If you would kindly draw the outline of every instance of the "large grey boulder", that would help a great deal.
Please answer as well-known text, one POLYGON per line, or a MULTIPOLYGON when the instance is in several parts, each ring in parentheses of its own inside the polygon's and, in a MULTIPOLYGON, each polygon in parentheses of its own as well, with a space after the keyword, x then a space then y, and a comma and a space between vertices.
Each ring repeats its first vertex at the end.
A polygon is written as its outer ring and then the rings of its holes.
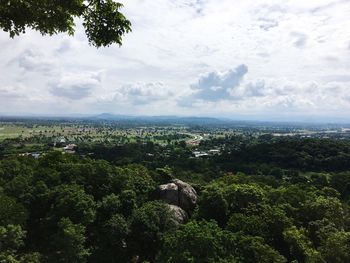
POLYGON ((191 212, 195 207, 197 203, 198 196, 194 188, 189 184, 177 179, 173 179, 170 183, 158 186, 157 193, 158 191, 158 198, 171 205, 178 206, 187 212, 191 212))
POLYGON ((194 188, 189 184, 177 179, 171 180, 173 181, 171 182, 178 186, 179 199, 178 200, 179 204, 178 205, 183 209, 186 211, 192 211, 195 207, 197 203, 198 196, 194 188))
POLYGON ((181 208, 179 206, 167 204, 168 205, 170 210, 173 214, 173 218, 175 222, 175 223, 180 224, 185 224, 188 220, 188 214, 181 208))
POLYGON ((159 198, 169 204, 178 205, 179 203, 178 191, 178 187, 176 184, 172 183, 167 183, 169 184, 159 185, 158 188, 159 198))

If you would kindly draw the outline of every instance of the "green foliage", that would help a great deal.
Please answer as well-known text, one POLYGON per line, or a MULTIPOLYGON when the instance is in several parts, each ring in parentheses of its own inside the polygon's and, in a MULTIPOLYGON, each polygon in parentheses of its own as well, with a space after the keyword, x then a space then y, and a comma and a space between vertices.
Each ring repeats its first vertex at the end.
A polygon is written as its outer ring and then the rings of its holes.
POLYGON ((350 260, 350 232, 339 231, 341 232, 331 233, 328 238, 323 242, 320 248, 320 251, 324 258, 326 262, 338 263, 349 262, 350 260))
POLYGON ((121 206, 121 202, 119 196, 118 196, 114 194, 109 194, 111 195, 106 195, 99 204, 99 207, 97 211, 98 219, 101 220, 105 220, 111 217, 112 215, 117 213, 120 212, 121 206))
POLYGON ((243 262, 252 263, 259 262, 266 263, 270 262, 283 263, 287 261, 286 258, 273 248, 265 243, 262 237, 241 236, 238 240, 237 248, 237 252, 240 256, 239 257, 243 262))
POLYGON ((131 165, 124 169, 123 174, 127 174, 128 178, 127 179, 125 189, 129 189, 134 191, 138 199, 138 202, 141 203, 145 202, 148 198, 150 193, 155 189, 156 185, 152 178, 145 167, 137 165, 131 165))
POLYGON ((98 231, 99 238, 98 241, 98 248, 94 253, 92 257, 92 261, 105 262, 127 262, 129 257, 128 253, 126 240, 130 231, 128 223, 124 217, 119 214, 115 214, 102 224, 102 227, 98 231))
POLYGON ((306 202, 304 209, 302 209, 306 218, 305 221, 313 221, 322 219, 326 219, 330 220, 338 227, 343 227, 344 223, 344 214, 343 207, 341 201, 337 198, 333 197, 329 197, 319 196, 315 200, 306 202))
POLYGON ((81 0, 63 1, 37 0, 22 1, 18 0, 0 1, 0 28, 9 33, 11 38, 12 37, 26 32, 26 27, 38 31, 43 35, 51 35, 67 31, 70 35, 74 34, 74 18, 82 18, 86 34, 90 43, 96 47, 107 46, 114 43, 121 45, 123 35, 131 31, 131 24, 120 11, 122 4, 111 0, 91 0, 85 1, 81 0))
POLYGON ((225 196, 227 201, 229 205, 229 212, 231 213, 236 212, 240 212, 244 211, 249 208, 249 210, 252 206, 256 206, 263 203, 265 200, 265 192, 260 186, 251 184, 242 184, 238 185, 232 185, 225 189, 225 196))
POLYGON ((62 218, 58 223, 58 230, 56 234, 53 239, 54 244, 53 245, 56 249, 55 254, 52 258, 53 263, 54 262, 70 263, 73 262, 80 263, 87 262, 87 259, 90 254, 88 249, 85 246, 86 237, 85 236, 85 227, 80 224, 74 224, 70 219, 66 218, 62 218))
POLYGON ((318 251, 317 251, 312 247, 312 243, 307 237, 304 229, 298 229, 294 226, 285 230, 283 233, 284 238, 287 243, 289 246, 291 260, 297 260, 297 262, 322 262, 318 251))
POLYGON ((343 229, 348 228, 349 218, 349 207, 339 199, 339 194, 335 189, 328 187, 323 187, 324 183, 316 185, 319 189, 306 183, 288 184, 281 184, 274 188, 256 181, 255 177, 239 175, 231 175, 214 181, 203 189, 197 215, 200 219, 215 219, 220 225, 233 233, 238 233, 244 237, 260 237, 267 245, 272 247, 289 260, 296 260, 300 262, 326 262, 319 246, 325 243, 329 236, 343 229))
POLYGON ((51 214, 56 218, 66 217, 76 223, 82 223, 84 226, 94 221, 96 210, 95 212, 96 206, 93 197, 85 193, 85 192, 81 186, 72 184, 73 185, 61 185, 55 188, 53 192, 53 196, 54 200, 53 206, 51 210, 51 214))
POLYGON ((263 237, 266 242, 270 245, 276 248, 283 250, 284 241, 282 234, 284 230, 292 225, 292 220, 288 218, 285 212, 282 207, 276 207, 265 205, 261 209, 257 210, 251 210, 246 213, 236 213, 232 214, 227 224, 226 229, 235 232, 241 232, 246 235, 263 237))
POLYGON ((137 194, 132 190, 125 190, 121 192, 120 197, 121 206, 120 207, 120 213, 121 213, 127 217, 129 217, 137 207, 137 194))
POLYGON ((263 238, 236 235, 228 231, 223 230, 213 221, 205 222, 207 221, 197 222, 193 221, 185 225, 175 232, 171 232, 165 235, 164 240, 164 244, 159 257, 159 262, 216 262, 287 262, 280 254, 264 243, 263 238))
POLYGON ((15 251, 19 248, 24 245, 24 243, 23 239, 24 239, 26 234, 25 231, 23 231, 21 227, 17 225, 8 225, 6 226, 1 226, 0 229, 0 245, 1 250, 4 250, 15 251))
POLYGON ((27 218, 27 211, 21 204, 17 203, 15 198, 12 198, 2 194, 0 194, 0 226, 4 226, 10 224, 12 224, 24 226, 27 218))
POLYGON ((260 142, 241 144, 242 139, 235 139, 235 145, 247 150, 252 156, 241 156, 234 159, 236 148, 219 156, 202 159, 191 158, 191 153, 185 145, 134 144, 92 147, 85 150, 94 153, 88 157, 51 152, 44 153, 38 160, 30 157, 9 156, 0 160, 0 262, 33 262, 84 262, 118 263, 131 262, 137 259, 141 262, 249 262, 349 262, 350 218, 349 193, 350 173, 337 171, 347 169, 346 163, 340 163, 332 170, 330 164, 334 162, 339 151, 346 152, 347 142, 322 142, 317 140, 286 141, 285 145, 277 140, 266 137, 260 142), (186 224, 180 226, 174 222, 174 215, 167 204, 154 200, 154 192, 159 184, 167 183, 171 178, 188 178, 199 194, 199 202, 186 224), (252 175, 234 171, 243 167, 248 171, 254 171, 252 175), (281 164, 287 157, 292 158, 289 163, 281 164), (269 150, 269 157, 262 154, 262 150, 269 150), (316 172, 324 169, 330 172, 316 172), (315 169, 316 164, 323 168, 315 169))
POLYGON ((200 201, 199 212, 199 217, 206 219, 215 219, 221 226, 225 225, 228 220, 228 215, 234 213, 239 213, 251 209, 257 208, 257 206, 265 202, 265 192, 259 185, 251 184, 239 184, 233 183, 229 184, 227 180, 224 179, 210 185, 205 188, 200 201))
POLYGON ((7 263, 40 263, 40 254, 36 253, 20 253, 20 249, 24 246, 24 239, 27 233, 20 227, 22 226, 8 224, 10 225, 4 226, 0 226, 0 262, 7 263))
POLYGON ((130 31, 131 31, 131 24, 119 10, 123 5, 112 0, 95 0, 90 2, 88 8, 86 8, 82 16, 83 16, 84 20, 83 24, 85 28, 86 35, 91 43, 98 47, 103 46, 107 46, 113 43, 122 44, 122 36, 130 31))
POLYGON ((170 231, 176 228, 176 224, 172 219, 172 214, 167 205, 166 204, 156 201, 154 202, 147 202, 141 207, 135 211, 131 219, 130 230, 131 228, 131 233, 129 237, 130 246, 136 255, 139 255, 142 260, 154 260, 154 257, 159 249, 161 245, 161 241, 162 237, 165 232, 170 231))
POLYGON ((346 172, 342 173, 336 174, 332 176, 330 184, 334 189, 338 190, 342 197, 345 198, 349 199, 350 195, 350 173, 346 172))
POLYGON ((215 262, 226 257, 228 258, 235 259, 235 236, 229 232, 224 231, 214 222, 197 222, 193 221, 180 228, 178 231, 168 233, 164 237, 164 241, 160 256, 159 257, 159 262, 180 262, 178 263, 187 262, 215 262))
POLYGON ((224 225, 227 221, 228 209, 228 203, 225 198, 223 190, 220 186, 216 185, 210 185, 204 189, 201 196, 199 209, 198 213, 200 218, 207 219, 213 219, 217 221, 220 225, 224 225))
POLYGON ((115 248, 122 249, 124 246, 125 240, 129 232, 129 228, 128 224, 126 220, 122 215, 116 214, 115 213, 104 225, 104 229, 105 229, 104 233, 106 236, 107 241, 111 246, 113 251, 115 248))
POLYGON ((224 144, 230 147, 231 145, 235 147, 227 153, 217 157, 217 162, 227 169, 237 170, 238 167, 240 171, 255 173, 261 172, 266 175, 266 171, 270 170, 267 174, 276 176, 277 179, 283 176, 282 171, 277 172, 276 168, 306 171, 346 171, 350 170, 349 161, 350 157, 349 144, 348 140, 343 141, 339 140, 307 138, 309 139, 301 139, 297 137, 281 138, 266 141, 264 140, 258 143, 248 143, 241 145, 245 140, 235 136, 224 144), (241 147, 236 147, 237 143, 241 147))
POLYGON ((33 190, 32 184, 33 184, 31 175, 28 174, 27 176, 25 175, 19 175, 15 177, 4 186, 6 192, 11 196, 15 196, 22 203, 26 205, 27 205, 32 201, 33 197, 32 193, 34 189, 33 190))

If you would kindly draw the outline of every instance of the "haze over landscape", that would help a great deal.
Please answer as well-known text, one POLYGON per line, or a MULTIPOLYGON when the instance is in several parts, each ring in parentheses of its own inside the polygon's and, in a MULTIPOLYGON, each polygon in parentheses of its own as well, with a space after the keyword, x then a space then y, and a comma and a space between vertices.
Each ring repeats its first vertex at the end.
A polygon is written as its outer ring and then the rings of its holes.
POLYGON ((0 114, 5 115, 59 115, 82 114, 92 115, 106 112, 114 114, 147 115, 205 116, 238 119, 308 121, 349 121, 350 99, 348 92, 350 81, 349 68, 350 62, 350 2, 346 0, 288 1, 267 0, 261 1, 236 1, 233 5, 231 0, 216 1, 212 0, 158 0, 152 1, 132 0, 124 3, 123 12, 132 23, 132 33, 126 35, 120 48, 116 45, 98 49, 89 45, 80 22, 76 21, 78 26, 74 38, 64 34, 42 37, 40 33, 28 30, 26 34, 10 39, 7 33, 0 31, 0 114))

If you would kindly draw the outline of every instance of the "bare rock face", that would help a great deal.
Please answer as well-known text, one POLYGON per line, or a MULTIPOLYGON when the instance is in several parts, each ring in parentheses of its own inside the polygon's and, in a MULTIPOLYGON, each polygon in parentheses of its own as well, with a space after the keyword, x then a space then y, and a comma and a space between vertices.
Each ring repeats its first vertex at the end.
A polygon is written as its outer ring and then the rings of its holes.
POLYGON ((178 187, 177 185, 173 183, 168 183, 170 184, 166 184, 158 186, 159 198, 169 204, 176 205, 178 205, 178 187))
POLYGON ((172 205, 168 204, 169 208, 173 213, 174 214, 173 217, 174 221, 178 224, 185 224, 188 220, 188 215, 181 207, 174 205, 172 205))
POLYGON ((189 184, 177 179, 175 179, 171 182, 178 186, 179 202, 179 206, 186 211, 192 211, 195 207, 197 203, 198 196, 194 188, 189 184))
POLYGON ((177 179, 173 179, 170 183, 159 186, 157 190, 158 194, 158 198, 171 205, 174 205, 179 207, 183 210, 189 213, 194 209, 197 203, 198 196, 194 188, 189 184, 177 179))

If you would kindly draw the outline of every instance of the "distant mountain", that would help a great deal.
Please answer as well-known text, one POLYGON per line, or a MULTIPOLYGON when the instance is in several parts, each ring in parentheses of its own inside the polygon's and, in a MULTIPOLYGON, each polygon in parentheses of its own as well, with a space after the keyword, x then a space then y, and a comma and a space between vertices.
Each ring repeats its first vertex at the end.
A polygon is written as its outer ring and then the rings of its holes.
POLYGON ((110 122, 118 125, 135 126, 161 125, 162 126, 174 125, 195 126, 208 126, 231 127, 253 127, 268 128, 281 127, 304 128, 323 128, 350 127, 350 122, 321 122, 284 121, 280 121, 272 119, 268 120, 246 120, 222 118, 190 116, 185 117, 183 116, 174 116, 170 115, 166 116, 139 116, 104 113, 94 115, 80 114, 56 115, 58 116, 45 115, 36 115, 32 114, 14 115, 0 114, 0 121, 12 122, 18 122, 32 120, 41 123, 52 122, 95 122, 99 123, 110 122))
POLYGON ((93 119, 108 120, 114 120, 129 119, 133 117, 131 116, 123 115, 119 115, 107 113, 103 113, 93 116, 87 118, 93 119))
POLYGON ((216 118, 206 117, 190 117, 168 116, 135 116, 121 115, 106 113, 101 113, 103 114, 96 115, 89 118, 95 120, 118 121, 123 121, 138 122, 152 123, 175 124, 191 124, 196 125, 207 124, 205 125, 212 124, 223 124, 228 123, 231 121, 216 118))

